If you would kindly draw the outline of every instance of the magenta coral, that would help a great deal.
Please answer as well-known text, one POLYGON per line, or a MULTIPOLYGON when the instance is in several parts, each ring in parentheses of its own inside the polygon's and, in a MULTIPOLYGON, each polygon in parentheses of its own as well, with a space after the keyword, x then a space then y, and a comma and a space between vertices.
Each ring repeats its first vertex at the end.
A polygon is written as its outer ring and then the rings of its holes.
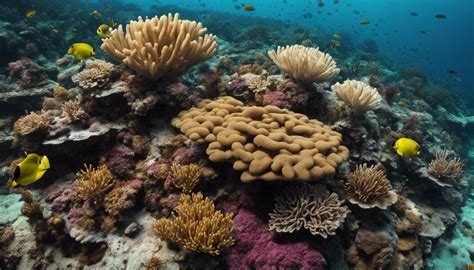
POLYGON ((167 92, 170 97, 174 100, 184 102, 189 94, 189 88, 185 85, 183 83, 177 82, 179 83, 174 83, 168 86, 167 88, 167 92))
POLYGON ((31 60, 27 58, 22 58, 14 62, 9 63, 8 67, 10 71, 10 77, 17 79, 17 83, 24 88, 30 88, 47 83, 48 79, 48 76, 44 70, 38 65, 31 60))
POLYGON ((384 96, 388 104, 391 104, 393 101, 393 99, 398 92, 398 88, 394 86, 390 86, 386 88, 384 92, 384 96))
POLYGON ((107 167, 113 174, 117 176, 124 177, 128 176, 131 172, 135 165, 134 158, 134 153, 132 149, 126 146, 121 145, 115 147, 108 152, 106 156, 107 163, 107 167))
POLYGON ((263 104, 264 106, 269 105, 275 106, 281 108, 290 108, 290 105, 288 101, 288 97, 282 92, 276 91, 272 92, 267 92, 263 97, 263 104))
POLYGON ((173 156, 173 163, 182 164, 188 164, 196 162, 205 154, 203 146, 193 141, 192 141, 185 147, 178 148, 174 153, 173 156))
POLYGON ((303 242, 293 243, 278 243, 274 241, 274 233, 268 231, 264 223, 253 213, 242 208, 235 217, 234 222, 237 232, 235 236, 235 245, 230 248, 227 258, 229 269, 311 269, 313 270, 324 269, 325 260, 320 252, 310 248, 308 244, 303 242))

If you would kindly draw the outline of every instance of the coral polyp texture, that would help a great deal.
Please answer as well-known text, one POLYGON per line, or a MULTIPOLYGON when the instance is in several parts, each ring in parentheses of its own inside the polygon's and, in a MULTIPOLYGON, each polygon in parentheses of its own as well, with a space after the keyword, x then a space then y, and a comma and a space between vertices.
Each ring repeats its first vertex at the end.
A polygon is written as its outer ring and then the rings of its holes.
POLYGON ((78 84, 82 88, 88 90, 96 89, 105 87, 110 81, 110 78, 114 70, 114 65, 105 61, 101 60, 93 60, 95 61, 90 61, 86 63, 85 69, 76 75, 72 76, 72 81, 78 84))
POLYGON ((339 74, 340 70, 336 65, 336 63, 330 55, 322 52, 317 48, 307 47, 300 45, 294 45, 290 46, 282 47, 279 46, 276 51, 272 50, 268 52, 269 56, 278 67, 278 68, 286 73, 296 80, 303 83, 307 84, 315 82, 324 82, 339 74))
POLYGON ((334 235, 336 230, 340 227, 349 212, 348 208, 342 205, 343 201, 339 199, 336 193, 331 193, 320 185, 301 184, 303 185, 293 186, 289 188, 275 198, 275 207, 272 213, 270 213, 269 228, 277 232, 292 233, 298 231, 302 228, 309 230, 311 234, 320 236, 326 238, 331 235, 334 235))
POLYGON ((256 106, 245 106, 242 102, 230 97, 222 97, 214 101, 208 100, 202 101, 194 108, 180 113, 172 122, 173 126, 177 127, 190 139, 200 143, 208 142, 207 153, 212 162, 232 162, 234 170, 243 171, 240 178, 244 182, 250 182, 258 179, 267 181, 280 180, 316 180, 334 174, 337 167, 342 161, 348 157, 349 152, 347 148, 340 145, 342 138, 341 134, 332 130, 317 120, 309 119, 306 115, 300 114, 273 106, 260 107, 256 106))
POLYGON ((351 203, 356 204, 360 207, 365 209, 377 207, 383 209, 385 209, 396 202, 398 198, 397 194, 392 189, 390 182, 383 171, 378 169, 374 166, 368 167, 366 163, 358 166, 354 172, 350 173, 345 184, 344 188, 348 196, 348 199, 351 203))
POLYGON ((97 203, 102 202, 105 194, 113 185, 113 175, 105 165, 101 165, 94 169, 92 165, 85 165, 83 169, 76 174, 76 179, 75 184, 77 189, 84 200, 91 199, 97 203))
POLYGON ((41 112, 37 113, 32 111, 29 115, 24 116, 19 119, 14 123, 13 130, 16 136, 24 137, 25 136, 31 136, 39 134, 46 132, 50 124, 51 119, 46 112, 41 112))
POLYGON ((153 225, 154 230, 158 236, 169 242, 177 243, 184 248, 192 251, 214 255, 219 255, 222 249, 233 245, 234 239, 232 235, 233 227, 233 223, 232 214, 229 213, 225 214, 220 211, 215 209, 213 202, 199 193, 188 195, 181 195, 179 204, 174 210, 175 212, 170 219, 163 218, 156 221, 153 225))
POLYGON ((331 88, 342 101, 346 104, 351 106, 355 114, 362 113, 379 108, 381 101, 381 97, 376 89, 363 82, 354 80, 347 80, 342 84, 338 83, 334 84, 331 88))
POLYGON ((194 21, 184 20, 179 20, 179 13, 174 15, 170 14, 144 20, 139 16, 137 21, 132 21, 126 27, 126 34, 121 24, 117 29, 113 30, 110 37, 103 40, 102 48, 110 57, 123 62, 126 66, 151 79, 158 79, 164 76, 168 76, 179 75, 195 64, 211 58, 217 49, 217 45, 215 36, 211 34, 205 34, 207 30, 202 24, 194 21))
POLYGON ((201 174, 201 166, 194 164, 183 165, 179 164, 172 164, 171 169, 171 173, 173 180, 173 184, 184 192, 187 193, 191 192, 195 186, 199 183, 199 181, 201 174))
POLYGON ((428 173, 436 179, 431 178, 429 179, 435 180, 436 183, 441 186, 454 186, 458 184, 457 180, 463 175, 465 163, 459 157, 455 157, 449 160, 449 154, 447 150, 442 150, 436 153, 436 158, 428 164, 428 173))

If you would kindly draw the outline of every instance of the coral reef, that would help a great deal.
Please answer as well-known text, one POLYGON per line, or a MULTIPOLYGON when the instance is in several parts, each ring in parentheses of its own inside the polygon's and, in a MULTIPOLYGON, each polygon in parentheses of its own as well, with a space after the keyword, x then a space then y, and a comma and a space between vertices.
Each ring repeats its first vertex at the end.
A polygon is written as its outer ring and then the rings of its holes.
POLYGON ((179 20, 179 14, 168 14, 168 16, 155 17, 151 19, 143 20, 140 16, 137 21, 132 21, 126 26, 127 34, 124 33, 122 25, 112 31, 111 36, 103 41, 101 48, 111 57, 119 61, 123 61, 124 64, 143 75, 153 79, 158 79, 164 76, 177 75, 182 73, 192 66, 211 57, 215 52, 217 48, 217 44, 213 35, 204 35, 207 29, 202 27, 202 24, 186 20, 179 20))
POLYGON ((334 84, 331 88, 342 101, 347 104, 351 106, 353 110, 356 114, 365 112, 370 110, 374 110, 379 107, 381 102, 381 98, 377 90, 371 87, 363 82, 352 80, 347 80, 342 84, 338 83, 334 84))
POLYGON ((355 171, 348 176, 344 187, 345 191, 348 195, 348 199, 351 203, 355 204, 364 209, 377 207, 383 209, 385 209, 396 202, 398 196, 392 189, 390 182, 383 171, 376 168, 375 166, 367 167, 367 164, 357 166, 355 171))
POLYGON ((172 164, 171 169, 171 175, 173 179, 173 184, 178 188, 182 190, 183 192, 188 193, 192 192, 193 188, 198 184, 201 176, 201 166, 194 164, 183 165, 179 164, 172 164))
POLYGON ((111 75, 114 71, 114 65, 103 60, 94 60, 86 63, 85 69, 76 75, 72 76, 72 81, 77 84, 82 88, 86 90, 93 90, 103 88, 109 84, 111 75))
POLYGON ((85 168, 80 171, 76 174, 76 179, 75 184, 77 189, 84 200, 91 199, 96 203, 102 202, 104 198, 104 193, 109 190, 112 186, 114 178, 112 174, 109 170, 106 165, 101 165, 94 169, 92 165, 84 165, 85 168))
POLYGON ((201 193, 188 195, 182 194, 179 205, 175 207, 175 213, 171 219, 161 219, 155 222, 153 227, 156 233, 167 241, 177 243, 186 249, 198 252, 207 253, 213 255, 219 255, 222 249, 231 245, 235 242, 232 233, 233 227, 232 214, 224 214, 217 210, 212 202, 208 198, 204 198, 201 193))
POLYGON ((250 107, 230 97, 222 97, 214 101, 206 100, 198 104, 196 108, 181 112, 171 123, 191 139, 201 143, 206 141, 210 143, 206 151, 211 161, 217 162, 228 161, 233 163, 233 168, 242 172, 241 181, 248 182, 258 179, 270 181, 282 179, 287 180, 299 179, 307 181, 319 179, 328 175, 334 174, 336 166, 342 162, 348 155, 348 150, 344 146, 340 146, 341 136, 317 120, 310 120, 304 115, 275 107, 250 107))
POLYGON ((428 164, 428 173, 436 178, 436 183, 441 186, 454 186, 458 184, 457 181, 463 174, 464 163, 459 157, 455 157, 452 159, 448 159, 449 154, 447 150, 441 150, 436 154, 436 158, 428 164))
POLYGON ((347 207, 342 205, 343 201, 339 200, 337 194, 328 192, 323 186, 304 184, 297 186, 293 186, 287 189, 283 194, 279 195, 275 198, 275 207, 272 213, 270 213, 269 228, 278 232, 292 233, 303 228, 309 230, 311 234, 320 236, 324 238, 335 234, 335 230, 339 228, 344 221, 349 211, 347 207))

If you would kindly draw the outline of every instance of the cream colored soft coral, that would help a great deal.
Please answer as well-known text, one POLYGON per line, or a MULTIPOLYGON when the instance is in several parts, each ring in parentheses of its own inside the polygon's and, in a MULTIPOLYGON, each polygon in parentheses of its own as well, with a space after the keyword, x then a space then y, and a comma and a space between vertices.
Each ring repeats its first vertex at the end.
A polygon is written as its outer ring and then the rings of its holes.
POLYGON ((377 109, 380 105, 381 101, 381 97, 376 89, 363 82, 354 80, 347 80, 342 84, 338 83, 334 84, 331 88, 341 100, 345 103, 349 105, 353 108, 354 113, 362 113, 371 110, 377 109))
POLYGON ((303 83, 323 82, 328 80, 335 76, 341 71, 337 68, 336 63, 330 55, 319 51, 319 48, 306 47, 301 45, 292 45, 294 46, 278 47, 276 52, 273 50, 268 52, 269 57, 273 60, 280 70, 284 71, 294 79, 303 83))
POLYGON ((110 82, 110 78, 114 70, 114 65, 105 61, 101 60, 95 60, 87 63, 85 69, 76 75, 72 76, 72 81, 77 84, 82 88, 88 90, 102 88, 106 86, 110 82))
POLYGON ((211 58, 217 49, 217 44, 214 35, 205 34, 207 30, 202 24, 194 21, 184 20, 179 20, 179 13, 174 15, 162 16, 143 20, 140 16, 137 21, 130 21, 130 24, 126 25, 126 34, 124 31, 122 25, 112 31, 111 36, 103 41, 101 48, 111 57, 122 62, 130 68, 151 79, 158 79, 166 75, 178 75, 184 72, 192 66, 200 62, 211 58))

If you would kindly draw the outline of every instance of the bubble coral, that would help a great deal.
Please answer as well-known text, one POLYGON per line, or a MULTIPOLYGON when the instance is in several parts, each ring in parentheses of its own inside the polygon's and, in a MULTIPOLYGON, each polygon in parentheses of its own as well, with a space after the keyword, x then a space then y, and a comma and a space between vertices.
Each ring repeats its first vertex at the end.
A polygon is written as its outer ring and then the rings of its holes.
POLYGON ((235 170, 242 171, 241 180, 247 182, 259 179, 268 181, 281 180, 301 180, 306 181, 319 179, 325 176, 334 174, 336 168, 348 155, 348 149, 340 144, 342 139, 340 134, 332 130, 317 120, 310 119, 306 116, 272 106, 261 107, 253 106, 246 106, 241 102, 230 97, 222 97, 214 101, 208 100, 202 101, 194 108, 180 113, 177 118, 172 120, 172 124, 179 129, 190 139, 200 143, 209 142, 206 152, 212 162, 231 162, 235 170))
POLYGON ((345 184, 344 189, 348 195, 348 199, 351 203, 356 204, 360 207, 365 209, 377 207, 381 209, 385 209, 396 202, 398 198, 397 194, 392 189, 390 182, 383 171, 376 168, 375 166, 367 167, 367 164, 357 166, 354 172, 350 173, 345 184))
POLYGON ((167 75, 179 75, 195 64, 211 58, 217 49, 217 44, 215 40, 215 36, 206 34, 207 29, 203 28, 202 24, 194 21, 184 20, 179 20, 179 13, 174 15, 162 16, 143 20, 142 17, 138 17, 138 21, 131 21, 126 27, 126 34, 121 24, 117 29, 113 30, 110 37, 103 40, 101 47, 110 57, 123 62, 126 66, 151 79, 158 79, 167 75))
POLYGON ((452 159, 448 159, 449 154, 447 150, 442 150, 436 153, 436 158, 429 163, 428 168, 428 173, 436 178, 436 183, 441 186, 452 186, 457 184, 456 180, 457 180, 462 176, 465 163, 459 157, 455 157, 452 159))
POLYGON ((268 52, 269 57, 273 60, 280 70, 284 71, 297 81, 307 84, 315 82, 323 82, 328 80, 337 75, 340 71, 332 57, 328 54, 322 52, 317 48, 306 47, 301 45, 292 45, 294 46, 278 47, 276 52, 273 50, 268 52))
POLYGON ((293 186, 275 198, 275 207, 272 213, 270 213, 269 228, 278 232, 292 233, 303 228, 308 229, 312 235, 319 235, 324 238, 335 234, 335 230, 343 223, 346 216, 349 212, 348 208, 342 205, 343 201, 338 198, 337 194, 328 192, 324 187, 317 185, 302 184, 302 185, 293 186))
POLYGON ((95 60, 87 62, 85 69, 76 75, 72 76, 72 81, 77 84, 82 88, 88 90, 92 90, 96 89, 103 88, 110 82, 110 79, 114 70, 114 65, 105 61, 101 60, 95 60))
POLYGON ((113 181, 113 175, 105 165, 101 165, 97 168, 93 168, 92 165, 84 165, 85 168, 80 171, 76 174, 76 179, 75 184, 77 189, 84 200, 91 199, 96 203, 102 202, 104 198, 105 193, 112 187, 113 181))
POLYGON ((233 245, 235 239, 232 237, 233 225, 232 214, 228 213, 224 214, 215 209, 214 203, 200 193, 188 195, 181 195, 179 204, 175 209, 172 218, 168 219, 163 218, 157 221, 153 224, 153 228, 157 235, 169 242, 173 242, 178 244, 184 248, 192 251, 206 253, 213 255, 219 255, 223 248, 233 245))
POLYGON ((356 114, 365 112, 371 110, 375 110, 380 106, 381 102, 381 98, 377 90, 371 87, 365 83, 360 81, 352 80, 347 80, 342 84, 338 83, 334 84, 331 88, 341 100, 348 105, 350 105, 356 114))
POLYGON ((184 192, 189 194, 193 189, 199 182, 201 174, 201 166, 194 164, 183 165, 179 164, 172 164, 171 169, 171 174, 173 178, 173 184, 184 192))

